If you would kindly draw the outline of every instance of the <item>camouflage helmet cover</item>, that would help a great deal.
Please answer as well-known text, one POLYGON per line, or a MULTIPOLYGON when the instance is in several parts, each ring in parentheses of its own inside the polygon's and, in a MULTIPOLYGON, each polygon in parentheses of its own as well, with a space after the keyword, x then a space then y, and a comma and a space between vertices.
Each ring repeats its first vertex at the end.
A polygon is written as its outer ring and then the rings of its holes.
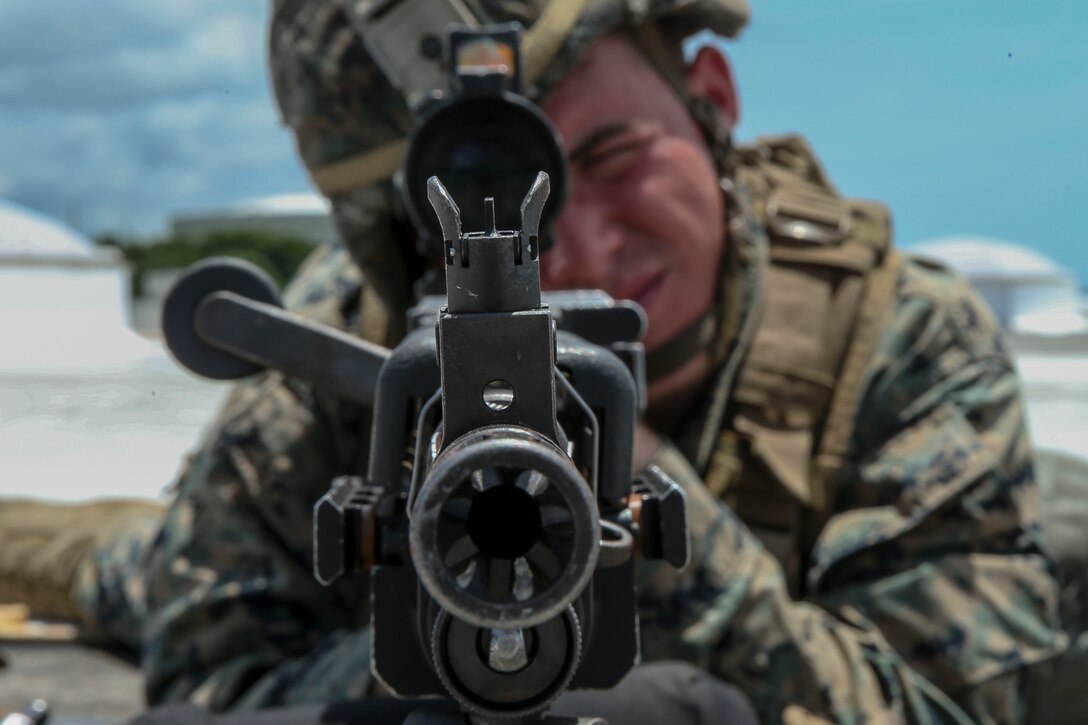
MULTIPOLYGON (((311 171, 404 140, 412 129, 412 117, 405 99, 382 74, 349 20, 345 8, 348 3, 375 4, 370 0, 274 0, 270 34, 270 61, 274 90, 284 121, 294 130, 303 162, 311 171)), ((529 67, 530 95, 542 96, 578 62, 594 41, 613 30, 638 27, 652 21, 668 38, 678 40, 705 29, 727 37, 735 37, 747 22, 749 11, 747 0, 464 0, 466 6, 482 22, 520 22, 527 30, 523 48, 523 63, 529 67), (561 38, 534 36, 534 25, 542 18, 558 13, 574 14, 561 38)), ((348 189, 330 188, 317 184, 331 196, 348 189)))
MULTIPOLYGON (((406 99, 381 72, 351 20, 349 2, 363 7, 383 0, 273 0, 269 36, 269 59, 273 88, 284 122, 293 129, 300 157, 318 186, 330 199, 338 233, 394 319, 411 304, 412 256, 403 244, 389 244, 406 233, 399 225, 390 169, 397 169, 414 121, 406 99), (322 183, 323 175, 338 166, 337 184, 322 183), (368 168, 376 158, 383 169, 376 174, 368 168)), ((530 85, 529 94, 539 99, 575 66, 594 41, 615 30, 655 27, 678 48, 680 40, 702 30, 734 38, 749 20, 748 0, 461 0, 481 23, 519 22, 526 30, 522 43, 523 76, 530 85)))

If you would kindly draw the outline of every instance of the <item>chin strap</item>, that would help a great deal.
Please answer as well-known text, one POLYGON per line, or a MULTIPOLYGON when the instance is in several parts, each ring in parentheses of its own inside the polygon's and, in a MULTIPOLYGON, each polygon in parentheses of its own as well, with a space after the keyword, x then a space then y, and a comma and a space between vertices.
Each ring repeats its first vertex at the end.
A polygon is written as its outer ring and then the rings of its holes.
POLYGON ((717 329, 716 316, 713 310, 697 318, 660 346, 646 354, 646 382, 651 383, 666 377, 703 352, 710 350, 715 338, 717 329))

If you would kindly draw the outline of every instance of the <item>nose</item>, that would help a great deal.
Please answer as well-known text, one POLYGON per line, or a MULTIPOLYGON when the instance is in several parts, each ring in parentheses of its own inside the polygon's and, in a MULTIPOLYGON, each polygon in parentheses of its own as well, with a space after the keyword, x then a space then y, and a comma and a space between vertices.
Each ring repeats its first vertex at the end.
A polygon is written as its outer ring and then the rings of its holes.
POLYGON ((621 228, 611 219, 608 207, 597 200, 573 197, 569 199, 553 228, 553 245, 541 258, 542 286, 546 289, 598 289, 609 290, 616 255, 622 243, 621 228))

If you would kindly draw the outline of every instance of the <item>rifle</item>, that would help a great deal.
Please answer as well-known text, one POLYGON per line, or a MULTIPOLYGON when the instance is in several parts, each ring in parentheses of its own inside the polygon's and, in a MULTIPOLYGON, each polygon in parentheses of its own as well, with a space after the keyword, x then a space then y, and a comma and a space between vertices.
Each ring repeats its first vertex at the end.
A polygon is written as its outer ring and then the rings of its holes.
MULTIPOLYGON (((164 330, 169 348, 183 365, 207 377, 231 379, 274 367, 374 408, 367 474, 338 478, 314 507, 314 573, 325 585, 350 572, 366 571, 371 582, 372 671, 387 688, 402 697, 451 696, 474 721, 536 722, 564 689, 607 689, 615 686, 639 659, 635 557, 658 558, 681 567, 687 560, 686 516, 682 491, 656 468, 634 482, 630 472, 635 421, 645 398, 640 338, 645 324, 641 309, 594 291, 542 296, 540 286, 541 223, 551 187, 551 175, 538 171, 520 206, 520 230, 499 229, 494 196, 484 198, 485 230, 462 231, 460 208, 437 176, 428 176, 425 189, 440 238, 446 295, 426 297, 410 314, 410 333, 392 351, 283 311, 274 288, 259 270, 238 261, 209 260, 185 273, 164 303, 164 330)), ((489 117, 507 101, 522 115, 527 102, 511 93, 507 74, 486 73, 460 79, 469 92, 452 103, 476 114, 487 104, 489 117)), ((441 711, 423 705, 410 722, 443 722, 441 711)))

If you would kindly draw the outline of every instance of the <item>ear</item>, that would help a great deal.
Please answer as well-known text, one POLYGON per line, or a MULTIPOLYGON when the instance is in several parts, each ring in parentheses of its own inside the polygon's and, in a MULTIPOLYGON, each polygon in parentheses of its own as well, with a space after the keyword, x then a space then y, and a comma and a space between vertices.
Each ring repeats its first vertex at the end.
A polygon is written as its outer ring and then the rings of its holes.
POLYGON ((730 63, 722 51, 711 45, 706 45, 699 49, 695 57, 686 70, 686 80, 689 90, 694 94, 705 98, 712 102, 722 115, 722 122, 727 126, 727 130, 732 131, 740 120, 740 102, 730 63))

